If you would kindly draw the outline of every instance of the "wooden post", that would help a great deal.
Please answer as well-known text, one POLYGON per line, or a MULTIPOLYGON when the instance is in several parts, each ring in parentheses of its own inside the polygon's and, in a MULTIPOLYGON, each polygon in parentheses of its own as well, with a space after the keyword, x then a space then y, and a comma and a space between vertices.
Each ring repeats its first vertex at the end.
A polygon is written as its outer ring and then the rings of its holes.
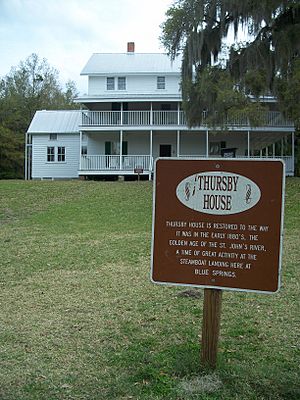
POLYGON ((222 291, 218 289, 204 289, 203 321, 202 326, 202 349, 201 360, 203 365, 210 368, 214 369, 216 367, 218 343, 220 326, 221 307, 222 295, 222 291))

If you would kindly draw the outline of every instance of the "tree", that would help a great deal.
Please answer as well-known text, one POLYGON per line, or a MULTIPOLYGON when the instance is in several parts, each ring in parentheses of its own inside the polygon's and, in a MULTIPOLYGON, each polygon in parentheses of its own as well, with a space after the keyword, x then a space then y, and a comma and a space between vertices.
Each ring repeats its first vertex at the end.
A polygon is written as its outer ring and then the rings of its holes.
POLYGON ((178 0, 169 9, 166 14, 167 18, 163 24, 161 40, 173 60, 180 53, 182 53, 182 88, 184 104, 189 125, 197 125, 201 120, 201 111, 205 109, 214 124, 216 111, 221 119, 231 113, 248 111, 253 107, 246 96, 250 93, 257 98, 264 93, 270 92, 278 96, 282 109, 288 116, 293 117, 296 111, 287 99, 291 96, 298 100, 295 104, 299 104, 299 91, 293 90, 293 82, 298 77, 300 48, 300 4, 298 0, 178 0), (230 47, 227 58, 225 52, 225 42, 232 27, 234 38, 236 42, 240 33, 246 31, 249 40, 245 43, 235 43, 230 47), (224 103, 215 100, 221 97, 224 86, 224 78, 227 83, 227 92, 228 98, 237 100, 224 108, 224 103), (207 86, 214 89, 207 91, 207 86))
POLYGON ((18 67, 13 67, 10 72, 4 78, 0 80, 0 155, 1 177, 23 177, 24 151, 24 135, 27 130, 35 112, 40 109, 69 109, 78 108, 73 101, 78 94, 76 88, 75 83, 71 81, 67 82, 65 91, 63 90, 59 82, 59 75, 58 71, 49 65, 46 59, 40 60, 36 54, 32 54, 25 61, 21 61, 18 67))
POLYGON ((0 126, 0 179, 7 178, 13 178, 20 177, 20 171, 22 171, 23 163, 23 159, 24 147, 21 135, 14 134, 11 130, 0 126))

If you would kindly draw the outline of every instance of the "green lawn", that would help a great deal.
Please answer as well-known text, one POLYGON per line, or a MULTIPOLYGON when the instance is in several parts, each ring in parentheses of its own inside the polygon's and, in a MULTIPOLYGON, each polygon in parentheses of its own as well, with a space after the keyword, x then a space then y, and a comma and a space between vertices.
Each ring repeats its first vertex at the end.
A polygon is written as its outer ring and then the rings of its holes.
POLYGON ((104 399, 167 400, 214 399, 218 400, 269 399, 300 400, 300 394, 300 289, 299 269, 300 251, 300 178, 288 178, 287 184, 282 288, 278 294, 268 295, 232 292, 224 292, 218 368, 214 374, 200 367, 200 338, 202 314, 203 293, 200 289, 187 296, 184 288, 158 286, 150 282, 150 262, 152 199, 152 184, 148 182, 42 182, 0 181, 0 400, 104 399))

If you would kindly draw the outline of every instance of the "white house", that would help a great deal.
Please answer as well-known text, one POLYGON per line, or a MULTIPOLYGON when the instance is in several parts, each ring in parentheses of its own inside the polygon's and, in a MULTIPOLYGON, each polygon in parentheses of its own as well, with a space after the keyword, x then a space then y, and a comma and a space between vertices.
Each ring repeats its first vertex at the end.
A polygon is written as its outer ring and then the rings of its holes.
POLYGON ((119 54, 93 54, 80 74, 88 77, 88 94, 77 99, 82 105, 82 109, 77 111, 37 111, 26 134, 26 179, 44 179, 73 178, 102 175, 129 176, 139 173, 147 176, 151 179, 154 160, 158 157, 205 157, 232 156, 234 151, 236 157, 262 157, 281 158, 285 161, 287 175, 294 175, 294 127, 292 122, 285 119, 276 109, 276 103, 271 97, 263 100, 269 104, 269 111, 264 114, 262 127, 250 127, 247 116, 229 122, 229 130, 211 131, 206 124, 204 114, 201 126, 191 129, 186 125, 185 116, 181 106, 180 77, 180 60, 172 62, 166 54, 135 53, 133 43, 128 43, 127 52, 119 54))

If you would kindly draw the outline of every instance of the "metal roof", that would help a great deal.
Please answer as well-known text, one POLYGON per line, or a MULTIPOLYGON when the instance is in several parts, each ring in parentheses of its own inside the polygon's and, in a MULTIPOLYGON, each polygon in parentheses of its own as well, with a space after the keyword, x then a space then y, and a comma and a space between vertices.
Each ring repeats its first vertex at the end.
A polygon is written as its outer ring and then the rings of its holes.
POLYGON ((111 74, 115 75, 120 74, 141 74, 139 75, 148 74, 180 74, 181 66, 181 59, 177 58, 172 62, 167 54, 159 53, 96 53, 91 56, 80 75, 100 75, 105 74, 106 76, 111 74))
POLYGON ((81 122, 81 110, 69 110, 65 111, 61 110, 57 111, 48 111, 44 110, 42 111, 38 111, 36 112, 28 129, 28 133, 70 133, 79 132, 79 125, 81 122))

